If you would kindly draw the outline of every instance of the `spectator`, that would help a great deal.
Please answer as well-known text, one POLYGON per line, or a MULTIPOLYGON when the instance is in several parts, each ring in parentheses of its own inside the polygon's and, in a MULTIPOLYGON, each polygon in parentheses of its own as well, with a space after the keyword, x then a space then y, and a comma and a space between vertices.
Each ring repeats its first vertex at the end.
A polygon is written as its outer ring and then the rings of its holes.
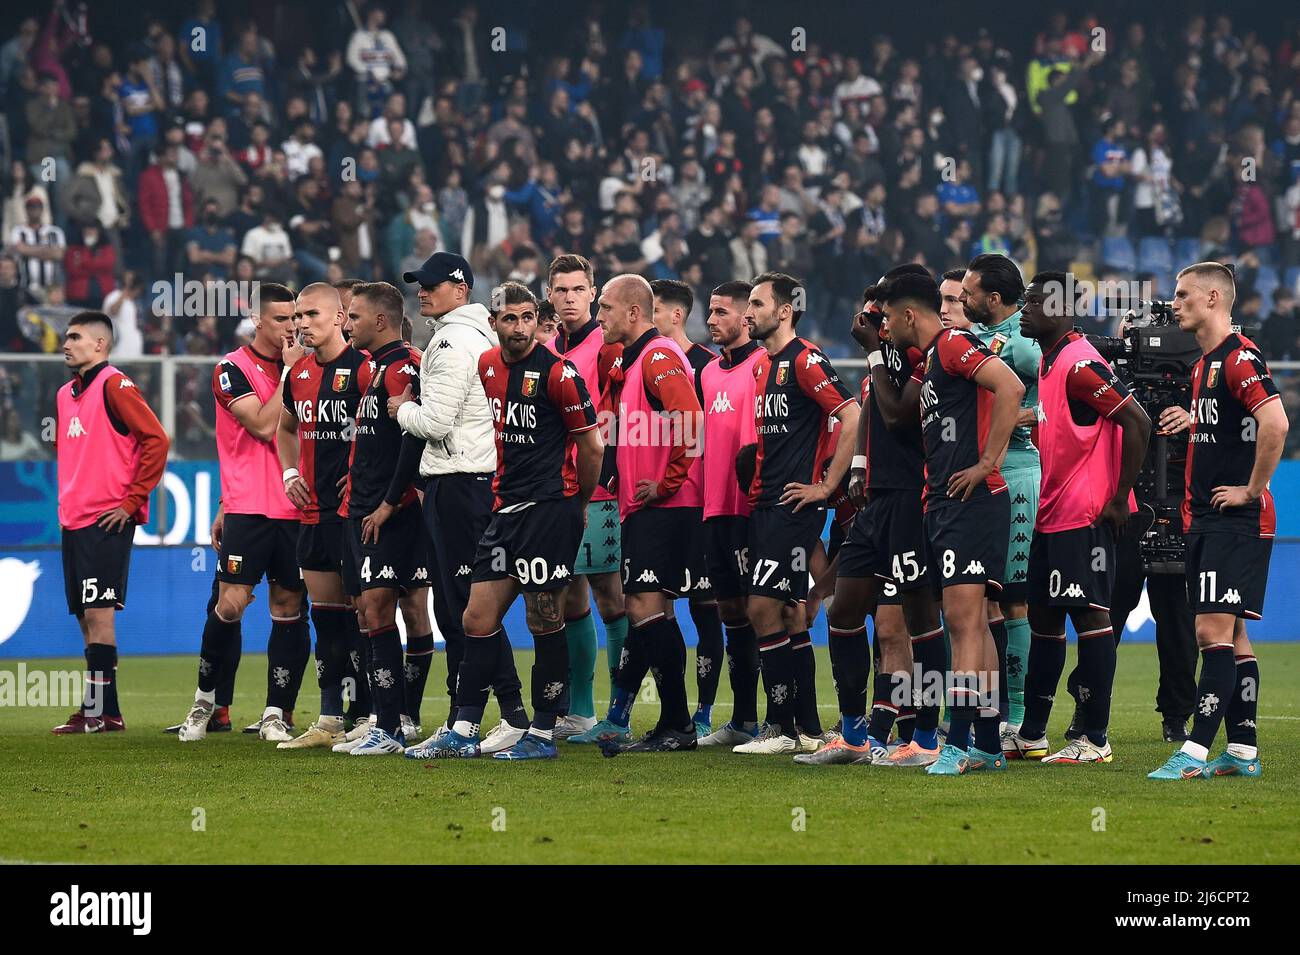
POLYGON ((235 50, 228 55, 223 63, 217 85, 217 94, 229 114, 234 115, 241 113, 251 104, 260 106, 267 94, 266 77, 259 49, 258 36, 255 28, 247 27, 240 33, 235 50))
POLYGON ((249 230, 243 238, 240 253, 250 259, 258 277, 268 281, 275 281, 284 284, 294 284, 297 276, 297 264, 294 257, 294 251, 289 234, 285 231, 278 213, 273 208, 265 207, 262 213, 262 224, 249 230))
POLYGON ((810 240, 806 234, 802 218, 795 212, 787 212, 781 215, 780 225, 781 229, 779 236, 767 247, 770 269, 788 274, 801 277, 810 276, 813 266, 813 254, 810 240))
POLYGON ((248 176, 228 150, 223 129, 214 121, 207 132, 194 170, 189 176, 189 181, 198 203, 215 202, 218 217, 224 217, 235 210, 241 190, 248 184, 248 176))
POLYGON ((1131 171, 1128 151, 1124 143, 1126 128, 1123 120, 1113 119, 1106 124, 1102 137, 1093 145, 1091 156, 1094 168, 1091 180, 1091 223, 1096 232, 1108 236, 1121 234, 1125 231, 1121 216, 1121 202, 1131 171))
POLYGON ((768 270, 768 256, 766 247, 761 240, 759 222, 754 219, 746 219, 740 228, 739 234, 731 240, 729 246, 733 267, 731 279, 739 281, 748 281, 768 270))
POLYGON ((77 132, 76 122, 70 103, 59 96, 59 83, 56 77, 47 74, 40 77, 37 96, 28 101, 26 112, 28 133, 27 156, 34 178, 39 176, 52 183, 71 182, 71 148, 77 132), (47 162, 52 160, 54 177, 41 176, 47 162))
POLYGON ((78 225, 97 220, 111 241, 117 242, 117 233, 129 222, 129 208, 122 182, 122 172, 113 161, 114 153, 111 141, 102 138, 96 141, 92 158, 80 165, 66 195, 66 211, 69 218, 78 225))
POLYGON ((988 217, 984 231, 979 240, 974 243, 971 250, 971 258, 986 253, 997 253, 1010 257, 1012 253, 1012 248, 1007 236, 1007 221, 1005 213, 997 212, 988 217))
POLYGON ((161 151, 157 161, 140 175, 138 194, 140 222, 148 234, 151 245, 152 279, 168 279, 179 270, 182 263, 184 232, 194 225, 193 191, 177 168, 178 147, 169 145, 161 151))
POLYGON ((407 65, 406 58, 394 35, 385 28, 386 13, 382 5, 374 3, 366 10, 364 27, 353 32, 347 45, 346 62, 354 73, 358 91, 363 101, 373 106, 381 102, 404 77, 407 65))
POLYGON ((940 204, 941 222, 947 224, 956 219, 972 220, 980 214, 982 208, 978 192, 971 182, 972 169, 969 160, 963 159, 956 162, 953 179, 942 182, 935 191, 940 204))
POLYGON ((13 352, 29 351, 30 345, 21 332, 18 323, 18 314, 21 309, 37 304, 37 299, 21 284, 18 264, 9 254, 0 255, 0 351, 13 352))
POLYGON ((334 200, 331 211, 332 229, 337 238, 341 264, 348 276, 367 277, 373 274, 376 242, 375 229, 375 192, 373 188, 363 187, 359 181, 344 182, 339 196, 334 200))
POLYGON ((302 177, 294 188, 294 198, 288 210, 288 224, 295 256, 304 284, 323 280, 330 248, 334 238, 331 228, 330 214, 319 184, 314 178, 302 177))
POLYGON ((112 319, 114 331, 113 355, 115 359, 129 359, 144 355, 144 341, 139 321, 140 299, 144 289, 138 272, 128 269, 123 274, 121 287, 110 292, 103 300, 102 309, 112 319))
POLYGON ((163 99, 154 82, 147 48, 141 46, 134 49, 129 55, 127 73, 114 94, 121 108, 122 117, 129 139, 129 161, 127 173, 130 182, 134 183, 144 168, 149 153, 158 142, 160 134, 160 115, 166 108, 163 99))
POLYGON ((1004 65, 999 63, 990 67, 987 87, 982 95, 982 107, 985 127, 990 133, 988 190, 1013 194, 1019 192, 1019 168, 1022 146, 1019 129, 1022 98, 1009 79, 1004 65))
POLYGON ((63 284, 63 262, 66 245, 65 233, 58 226, 44 223, 45 205, 39 196, 30 195, 25 202, 26 224, 15 226, 9 237, 9 251, 17 256, 21 285, 34 295, 40 296, 52 286, 63 284))
POLYGON ((769 245, 781 234, 780 213, 780 190, 775 184, 769 183, 763 186, 758 205, 748 211, 747 218, 757 224, 757 236, 765 245, 769 245))
POLYGON ((295 182, 308 172, 310 161, 313 157, 323 157, 322 149, 315 143, 315 126, 309 119, 302 117, 295 125, 293 135, 282 144, 281 148, 286 157, 288 174, 291 182, 295 182))
POLYGON ((218 68, 223 56, 223 33, 221 24, 216 15, 216 0, 197 0, 194 13, 182 24, 177 36, 180 59, 188 74, 196 77, 201 86, 209 92, 215 90, 218 68))
POLYGON ((88 308, 97 308, 106 295, 116 288, 114 273, 117 265, 117 258, 113 246, 105 241, 98 221, 93 221, 82 226, 79 241, 68 246, 65 254, 64 265, 66 278, 65 293, 68 303, 88 308))
POLYGON ((215 279, 226 279, 234 265, 236 257, 236 242, 231 230, 221 224, 222 218, 220 207, 216 199, 208 199, 202 203, 202 213, 199 224, 188 231, 186 238, 186 256, 189 270, 199 276, 207 275, 215 279))
POLYGON ((17 461, 46 460, 50 457, 50 452, 34 435, 22 428, 21 417, 17 408, 7 403, 0 411, 0 461, 7 462, 17 461))
POLYGON ((1133 197, 1134 223, 1138 236, 1151 236, 1170 233, 1182 224, 1182 212, 1178 194, 1182 187, 1173 176, 1173 161, 1166 147, 1166 130, 1163 123, 1154 122, 1148 130, 1145 144, 1134 150, 1130 163, 1130 172, 1135 183, 1133 197))

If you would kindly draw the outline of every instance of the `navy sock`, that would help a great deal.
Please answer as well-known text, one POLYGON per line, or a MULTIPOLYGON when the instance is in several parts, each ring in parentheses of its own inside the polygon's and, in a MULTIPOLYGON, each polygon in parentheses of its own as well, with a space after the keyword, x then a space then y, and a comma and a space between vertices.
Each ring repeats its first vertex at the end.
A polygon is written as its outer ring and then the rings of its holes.
POLYGON ((1220 644, 1201 650, 1201 672, 1197 690, 1197 701, 1189 740, 1208 749, 1214 741, 1234 691, 1236 668, 1232 644, 1220 644))
POLYGON ((347 719, 354 722, 368 717, 373 710, 373 704, 370 689, 369 664, 370 652, 368 635, 361 630, 354 612, 345 630, 347 646, 348 671, 346 689, 349 700, 347 711, 347 719))
POLYGON ((535 651, 535 660, 532 670, 532 698, 534 714, 531 726, 546 733, 553 731, 559 715, 559 709, 567 695, 569 680, 569 656, 566 629, 562 627, 551 633, 534 635, 535 651))
POLYGON ((726 646, 729 680, 733 697, 733 709, 732 722, 738 726, 757 722, 757 698, 760 670, 756 635, 751 624, 746 623, 736 626, 728 625, 726 629, 726 646))
POLYGON ((978 677, 975 672, 961 671, 952 671, 949 678, 948 701, 950 719, 947 743, 965 751, 969 747, 972 728, 978 716, 978 702, 979 698, 978 677))
POLYGON ((794 692, 795 670, 794 655, 788 635, 784 630, 758 638, 759 658, 768 707, 768 720, 787 736, 795 736, 793 696, 794 692))
POLYGON ((466 634, 463 655, 458 666, 456 687, 457 709, 453 722, 466 722, 474 726, 480 726, 487 705, 492 676, 498 664, 499 644, 496 633, 482 636, 466 634))
POLYGON ((1107 625, 1102 629, 1079 634, 1078 655, 1078 689, 1083 718, 1081 729, 1095 746, 1104 746, 1106 742, 1111 704, 1112 688, 1116 664, 1116 645, 1111 627, 1107 625))
POLYGON ((660 675, 661 712, 658 724, 660 728, 669 728, 680 731, 693 730, 685 682, 686 649, 683 635, 675 618, 664 617, 657 621, 652 639, 655 653, 655 663, 660 675))
POLYGON ((420 636, 408 637, 404 658, 404 711, 411 721, 417 725, 421 724, 421 705, 434 654, 434 639, 432 633, 420 636))
POLYGON ((995 708, 980 708, 974 722, 974 747, 986 753, 996 754, 1001 752, 1000 729, 1000 714, 995 708))
POLYGON ((1226 731, 1228 743, 1256 747, 1257 743, 1257 704, 1259 688, 1259 668, 1257 660, 1253 655, 1236 656, 1236 683, 1226 716, 1226 731))
POLYGON ((877 673, 874 682, 874 693, 868 732, 869 738, 881 744, 886 744, 900 711, 900 703, 907 691, 907 679, 905 674, 897 673, 877 673))
POLYGON ((860 746, 866 732, 866 697, 870 676, 871 652, 865 626, 851 630, 829 629, 829 649, 838 705, 841 714, 842 732, 849 743, 860 746))
POLYGON ((311 617, 316 630, 316 655, 318 684, 321 700, 319 713, 323 716, 343 717, 343 706, 344 682, 350 673, 347 652, 349 621, 355 621, 355 616, 349 607, 318 604, 312 604, 311 617))
POLYGON ((116 649, 113 645, 93 643, 86 645, 84 653, 87 667, 83 701, 83 711, 94 716, 120 716, 117 701, 114 670, 116 661, 116 649))
POLYGON ((403 702, 402 673, 402 649, 399 634, 395 623, 370 632, 371 656, 371 679, 376 711, 377 727, 393 735, 398 733, 403 702))
POLYGON ((1045 736, 1054 696, 1066 661, 1066 635, 1031 633, 1031 648, 1025 682, 1025 712, 1019 735, 1028 740, 1038 740, 1045 736))
POLYGON ((498 631, 497 648, 497 664, 493 680, 493 692, 496 696, 502 719, 510 726, 517 729, 527 728, 530 724, 529 717, 522 699, 522 686, 516 667, 511 644, 503 625, 498 631))
POLYGON ((916 710, 915 732, 918 744, 932 750, 937 742, 935 731, 938 725, 942 703, 943 676, 947 668, 945 643, 941 626, 928 633, 911 636, 913 661, 913 682, 919 681, 919 685, 913 685, 912 700, 916 710))
POLYGON ((653 649, 651 643, 654 624, 659 618, 629 627, 620 655, 608 719, 622 726, 629 726, 631 709, 646 674, 651 666, 653 649))
POLYGON ((230 647, 240 630, 239 621, 228 622, 221 619, 214 609, 209 615, 203 631, 198 670, 198 688, 205 692, 214 692, 222 679, 226 667, 230 647))
POLYGON ((816 687, 816 661, 810 634, 807 629, 791 635, 795 680, 795 712, 797 724, 806 735, 817 737, 823 733, 817 702, 816 687))
MULTIPOLYGON (((273 619, 267 647, 268 663, 266 705, 278 707, 286 712, 293 710, 311 651, 310 633, 306 618, 301 613, 295 618, 273 619)), ((400 675, 400 666, 394 673, 400 675)))
POLYGON ((722 624, 716 604, 690 603, 689 611, 698 635, 696 654, 696 671, 697 701, 700 708, 711 707, 715 701, 721 675, 721 667, 724 656, 724 644, 722 624))

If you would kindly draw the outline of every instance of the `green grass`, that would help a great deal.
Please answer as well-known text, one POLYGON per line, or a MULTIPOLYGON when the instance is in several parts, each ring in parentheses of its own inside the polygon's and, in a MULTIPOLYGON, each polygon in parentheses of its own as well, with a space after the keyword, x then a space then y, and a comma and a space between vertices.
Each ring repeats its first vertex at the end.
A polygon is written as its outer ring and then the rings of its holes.
MULTIPOLYGON (((1172 750, 1159 739, 1153 701, 1157 662, 1151 645, 1121 646, 1112 731, 1116 761, 1096 768, 1013 764, 1005 774, 935 779, 918 770, 796 766, 787 758, 745 757, 717 751, 604 759, 593 749, 563 744, 560 760, 512 765, 490 760, 416 763, 398 758, 355 759, 326 751, 284 752, 236 731, 186 746, 159 730, 183 717, 193 689, 194 662, 181 657, 125 658, 119 674, 128 733, 101 737, 54 737, 48 730, 68 709, 5 707, 0 719, 0 860, 139 863, 1036 863, 1271 863, 1300 861, 1300 824, 1295 810, 1300 761, 1300 645, 1258 646, 1263 673, 1260 727, 1265 767, 1263 779, 1158 784, 1145 778, 1172 750), (205 814, 206 831, 193 831, 196 808, 205 814), (798 808, 807 820, 802 832, 794 825, 798 808), (1104 832, 1093 829, 1104 810, 1104 832)), ((234 713, 236 728, 259 716, 265 658, 244 657, 234 713)), ((439 654, 425 704, 426 725, 445 707, 439 654)), ((825 649, 819 651, 822 711, 827 724, 835 718, 825 649)), ((300 727, 314 718, 314 689, 303 688, 300 727)), ((654 721, 656 705, 640 703, 634 721, 643 730, 654 721)), ((27 662, 28 669, 78 667, 66 659, 27 662)), ((1069 715, 1059 704, 1050 733, 1056 742, 1069 715)), ((725 682, 715 719, 729 715, 725 682)), ((531 655, 519 654, 519 672, 527 674, 531 655)))

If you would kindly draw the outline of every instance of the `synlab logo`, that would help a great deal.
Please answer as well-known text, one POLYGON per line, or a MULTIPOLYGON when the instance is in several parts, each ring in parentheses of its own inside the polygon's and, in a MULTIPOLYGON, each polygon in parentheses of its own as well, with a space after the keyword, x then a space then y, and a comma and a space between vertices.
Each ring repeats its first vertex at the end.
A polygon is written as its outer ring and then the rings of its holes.
POLYGON ((0 559, 0 593, 6 596, 0 603, 0 645, 16 633, 27 617, 32 601, 35 583, 42 572, 38 561, 27 562, 14 558, 0 559))

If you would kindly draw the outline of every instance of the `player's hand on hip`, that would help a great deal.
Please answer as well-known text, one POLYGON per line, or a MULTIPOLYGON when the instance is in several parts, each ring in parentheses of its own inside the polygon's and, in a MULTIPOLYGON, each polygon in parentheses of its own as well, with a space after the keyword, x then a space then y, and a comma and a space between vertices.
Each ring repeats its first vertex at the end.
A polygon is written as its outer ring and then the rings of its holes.
POLYGON ((948 497, 965 502, 969 500, 974 489, 978 484, 986 479, 991 472, 991 468, 981 463, 978 463, 970 467, 957 472, 950 477, 948 484, 948 497))
POLYGON ((1172 435, 1190 429, 1192 422, 1191 414, 1185 409, 1180 406, 1174 405, 1164 409, 1159 416, 1157 434, 1172 435))
POLYGON ((1228 508, 1245 506, 1257 500, 1258 496, 1252 494, 1247 486, 1218 486, 1212 490, 1211 505, 1216 509, 1222 511, 1228 508))
POLYGON ((792 482, 785 486, 779 502, 782 505, 794 504, 793 512, 798 513, 805 505, 813 505, 826 501, 830 495, 830 488, 822 482, 815 484, 803 484, 792 482))
POLYGON ((98 523, 101 528, 112 533, 119 533, 130 522, 131 516, 120 506, 105 513, 99 518, 98 523))
POLYGON ((380 529, 395 511, 394 507, 385 501, 369 515, 362 520, 362 540, 363 544, 377 543, 379 539, 380 529))
POLYGON ((643 479, 637 483, 636 489, 633 496, 634 501, 650 505, 657 503, 663 499, 657 482, 646 479, 643 479))
POLYGON ((401 394, 389 398, 387 404, 387 409, 390 417, 396 419, 398 415, 398 409, 404 404, 413 400, 413 396, 412 387, 408 384, 401 394))
POLYGON ((224 512, 219 512, 211 525, 210 536, 214 550, 219 553, 221 549, 221 540, 224 528, 224 512))

